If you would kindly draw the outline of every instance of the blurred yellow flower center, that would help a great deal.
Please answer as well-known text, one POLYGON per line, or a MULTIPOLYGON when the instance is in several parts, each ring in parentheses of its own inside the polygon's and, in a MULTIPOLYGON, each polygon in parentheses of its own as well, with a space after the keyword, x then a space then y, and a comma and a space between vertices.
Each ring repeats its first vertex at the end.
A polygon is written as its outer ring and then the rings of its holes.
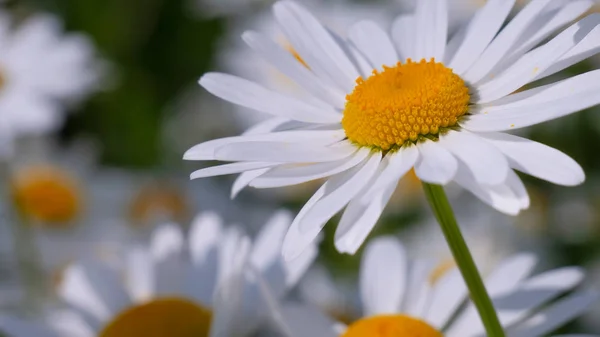
POLYGON ((55 167, 35 167, 33 168, 25 169, 18 172, 13 181, 12 188, 12 193, 15 203, 22 214, 27 217, 36 220, 49 224, 64 224, 74 219, 79 213, 81 209, 81 200, 79 190, 77 184, 74 179, 65 172, 55 167))
POLYGON ((212 318, 212 312, 196 304, 184 299, 174 298, 155 299, 156 300, 130 308, 121 313, 100 332, 99 337, 202 337, 208 337, 212 318))
POLYGON ((349 140, 360 146, 365 146, 388 150, 404 145, 408 141, 416 141, 421 136, 437 136, 441 129, 451 127, 457 124, 458 118, 467 113, 470 97, 468 88, 464 81, 450 69, 432 59, 428 61, 413 62, 409 59, 405 64, 399 63, 394 67, 384 67, 382 72, 375 70, 368 79, 358 78, 353 92, 347 96, 342 125, 349 140))
POLYGON ((129 216, 133 224, 137 226, 141 226, 160 221, 170 221, 185 222, 189 212, 186 196, 177 187, 164 183, 153 183, 141 188, 131 201, 129 212, 129 216))
POLYGON ((400 315, 383 315, 381 316, 375 316, 362 319, 350 325, 346 331, 341 337, 443 337, 442 333, 423 321, 408 316, 400 315))

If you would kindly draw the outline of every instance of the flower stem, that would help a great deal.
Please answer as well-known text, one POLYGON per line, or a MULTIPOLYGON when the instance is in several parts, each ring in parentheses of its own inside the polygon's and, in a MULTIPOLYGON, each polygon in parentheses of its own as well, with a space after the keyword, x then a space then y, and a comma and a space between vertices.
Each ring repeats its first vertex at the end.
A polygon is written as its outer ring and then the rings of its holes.
POLYGON ((443 187, 439 185, 434 185, 423 182, 423 187, 428 200, 433 211, 440 225, 455 260, 469 290, 470 296, 478 311, 486 331, 488 337, 506 337, 496 312, 466 243, 463 237, 445 193, 443 187))

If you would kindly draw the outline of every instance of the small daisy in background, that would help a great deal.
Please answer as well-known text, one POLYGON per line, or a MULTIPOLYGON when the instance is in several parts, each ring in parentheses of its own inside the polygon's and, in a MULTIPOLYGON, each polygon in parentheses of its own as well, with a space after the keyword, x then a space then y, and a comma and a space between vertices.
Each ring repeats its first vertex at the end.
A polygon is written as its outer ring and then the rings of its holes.
POLYGON ((351 27, 345 39, 327 29, 305 8, 293 1, 280 1, 273 6, 275 17, 288 40, 307 65, 302 64, 286 50, 263 34, 248 32, 242 36, 250 47, 312 94, 312 100, 299 99, 232 75, 211 72, 201 77, 200 84, 210 92, 233 103, 270 114, 275 117, 253 127, 249 134, 206 142, 191 148, 183 157, 188 160, 220 160, 234 163, 206 168, 193 173, 193 178, 242 173, 236 182, 237 189, 248 185, 259 188, 286 186, 322 178, 329 178, 306 204, 294 221, 284 245, 284 254, 290 258, 302 252, 304 245, 312 241, 331 217, 346 207, 336 233, 335 244, 340 252, 355 253, 377 221, 401 177, 412 168, 423 182, 443 185, 454 181, 499 211, 514 215, 529 206, 529 195, 514 169, 560 185, 577 185, 584 181, 584 172, 573 159, 551 147, 504 132, 529 126, 572 113, 600 103, 600 96, 595 94, 600 72, 592 71, 558 82, 514 93, 522 86, 553 74, 594 54, 600 49, 600 16, 594 13, 569 26, 592 6, 590 1, 532 0, 503 27, 515 1, 488 1, 452 38, 447 36, 447 1, 419 1, 415 13, 395 19, 390 36, 375 22, 361 21, 351 27))
POLYGON ((250 336, 268 317, 267 304, 263 299, 264 290, 280 299, 294 286, 310 265, 316 255, 316 247, 295 262, 284 262, 280 255, 279 243, 291 221, 291 215, 282 210, 273 215, 253 242, 236 227, 225 227, 219 216, 210 212, 200 214, 194 221, 186 239, 178 226, 169 223, 157 228, 149 246, 135 245, 130 247, 117 266, 90 259, 77 262, 68 267, 58 288, 59 295, 71 308, 51 311, 44 319, 37 321, 4 316, 0 321, 0 329, 12 336, 75 336, 79 337, 156 336, 188 337, 217 336, 250 336))
POLYGON ((34 136, 47 134, 61 127, 65 119, 65 114, 69 107, 84 100, 92 93, 102 89, 103 76, 107 69, 107 63, 99 58, 92 42, 85 34, 64 32, 60 18, 47 14, 36 14, 17 24, 13 20, 8 12, 0 12, 0 152, 5 156, 13 154, 13 142, 23 136, 34 136))
MULTIPOLYGON (((380 237, 367 245, 360 269, 359 291, 362 305, 362 317, 348 324, 337 322, 309 306, 301 304, 288 304, 275 310, 274 315, 281 325, 283 335, 296 337, 323 336, 357 337, 362 336, 397 337, 427 337, 456 336, 461 337, 482 336, 484 330, 474 307, 467 298, 467 290, 458 270, 454 268, 443 268, 444 261, 408 259, 403 245, 392 237, 380 237)), ((579 285, 585 273, 578 267, 564 267, 533 275, 537 260, 533 254, 521 253, 504 259, 486 276, 486 285, 497 309, 499 317, 509 337, 530 337, 545 336, 582 314, 588 307, 599 299, 598 293, 590 290, 583 290, 564 296, 579 285)))

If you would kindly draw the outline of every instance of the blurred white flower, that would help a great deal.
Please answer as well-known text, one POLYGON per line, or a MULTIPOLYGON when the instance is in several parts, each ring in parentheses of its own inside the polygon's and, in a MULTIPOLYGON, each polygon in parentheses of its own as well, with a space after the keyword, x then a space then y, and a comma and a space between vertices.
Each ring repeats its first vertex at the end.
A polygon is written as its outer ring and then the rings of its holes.
MULTIPOLYGON (((468 300, 467 289, 457 268, 449 268, 439 273, 440 261, 428 260, 415 260, 407 258, 404 247, 393 238, 381 237, 368 244, 361 265, 359 290, 362 303, 362 318, 347 325, 336 322, 309 306, 298 304, 286 305, 275 312, 284 335, 296 337, 359 337, 377 334, 382 337, 442 337, 465 337, 480 336, 485 332, 474 305, 468 300)), ((499 315, 499 319, 509 335, 531 337, 544 336, 580 315, 593 303, 598 300, 598 294, 592 291, 583 291, 552 301, 574 288, 582 281, 584 274, 580 268, 568 267, 547 271, 537 275, 531 274, 538 260, 533 254, 521 253, 503 260, 487 276, 485 282, 499 315)))
POLYGON ((136 336, 204 337, 213 336, 247 336, 260 326, 267 317, 267 304, 263 295, 265 291, 280 298, 297 282, 316 256, 316 248, 294 262, 284 262, 280 254, 280 242, 291 221, 291 215, 282 211, 275 214, 253 242, 236 227, 225 228, 220 218, 214 213, 203 213, 194 220, 186 239, 177 225, 166 224, 156 229, 149 246, 135 245, 128 249, 118 268, 95 260, 85 260, 69 266, 59 287, 59 296, 74 309, 50 312, 43 323, 47 332, 42 335, 34 334, 35 328, 44 329, 35 323, 11 317, 0 318, 0 329, 14 337, 49 336, 105 337, 136 336))
POLYGON ((65 117, 65 110, 68 106, 85 98, 99 87, 106 65, 97 58, 95 48, 87 36, 80 34, 64 34, 60 18, 47 14, 37 14, 16 26, 8 13, 0 13, 0 149, 5 155, 10 154, 12 141, 17 137, 31 134, 35 135, 47 133, 61 126, 65 117))

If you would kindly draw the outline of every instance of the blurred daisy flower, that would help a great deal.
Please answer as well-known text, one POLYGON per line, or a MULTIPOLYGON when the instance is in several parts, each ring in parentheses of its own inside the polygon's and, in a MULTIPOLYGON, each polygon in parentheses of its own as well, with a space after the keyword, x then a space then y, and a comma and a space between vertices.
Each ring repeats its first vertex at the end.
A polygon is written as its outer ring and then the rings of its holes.
POLYGON ((200 215, 194 220, 187 239, 176 225, 167 224, 157 228, 149 246, 131 246, 119 268, 93 260, 86 260, 69 266, 59 287, 59 295, 72 309, 51 312, 43 323, 7 317, 0 320, 0 328, 11 336, 76 336, 80 337, 161 336, 183 337, 200 336, 249 336, 268 318, 267 304, 263 299, 264 287, 279 299, 295 284, 316 257, 316 248, 293 263, 282 261, 278 245, 291 221, 291 216, 282 210, 271 218, 253 242, 236 227, 225 228, 217 215, 209 212, 200 215))
POLYGON ((335 236, 335 245, 340 252, 355 253, 377 221, 401 177, 413 168, 423 182, 445 185, 453 180, 499 211, 514 215, 529 206, 529 196, 515 170, 561 185, 577 185, 584 181, 584 172, 574 160, 553 148, 505 132, 533 125, 587 108, 600 102, 596 86, 600 81, 600 71, 591 71, 562 81, 517 92, 524 85, 553 74, 596 53, 600 48, 600 15, 592 14, 562 30, 565 26, 585 13, 592 5, 591 1, 534 0, 530 2, 507 24, 503 25, 516 1, 490 0, 448 40, 447 30, 447 1, 418 1, 415 14, 401 16, 394 21, 390 36, 373 21, 361 21, 351 27, 345 39, 327 29, 305 8, 293 1, 280 1, 273 6, 274 14, 286 37, 301 58, 302 62, 271 39, 257 32, 246 32, 243 37, 250 47, 311 94, 311 99, 293 97, 235 76, 218 73, 204 74, 199 83, 210 92, 233 103, 270 114, 274 117, 253 127, 242 136, 219 139, 203 143, 189 149, 183 157, 188 160, 217 160, 234 162, 195 171, 192 178, 241 173, 234 188, 248 186, 267 188, 298 184, 320 178, 329 178, 306 204, 294 221, 284 245, 284 255, 291 258, 301 253, 305 245, 314 239, 328 220, 346 206, 335 236))
MULTIPOLYGON (((467 298, 467 290, 457 268, 439 270, 439 265, 430 260, 409 260, 402 245, 393 238, 381 237, 368 244, 361 264, 359 285, 363 317, 347 325, 336 322, 308 306, 300 304, 287 304, 275 312, 286 335, 295 337, 322 336, 357 337, 361 336, 400 337, 482 336, 484 330, 474 306, 467 298)), ((533 255, 522 253, 503 260, 486 278, 486 286, 494 301, 501 322, 510 337, 524 336, 529 337, 544 336, 580 315, 598 298, 598 294, 591 291, 582 291, 553 300, 576 287, 583 280, 583 272, 577 267, 568 267, 552 270, 536 275, 531 275, 537 261, 533 255)))
POLYGON ((80 34, 64 34, 60 18, 47 14, 36 14, 16 26, 8 13, 2 12, 0 16, 0 150, 6 155, 10 155, 13 140, 19 136, 44 134, 61 126, 64 120, 65 108, 84 99, 99 88, 106 64, 98 59, 93 45, 87 36, 80 34))

